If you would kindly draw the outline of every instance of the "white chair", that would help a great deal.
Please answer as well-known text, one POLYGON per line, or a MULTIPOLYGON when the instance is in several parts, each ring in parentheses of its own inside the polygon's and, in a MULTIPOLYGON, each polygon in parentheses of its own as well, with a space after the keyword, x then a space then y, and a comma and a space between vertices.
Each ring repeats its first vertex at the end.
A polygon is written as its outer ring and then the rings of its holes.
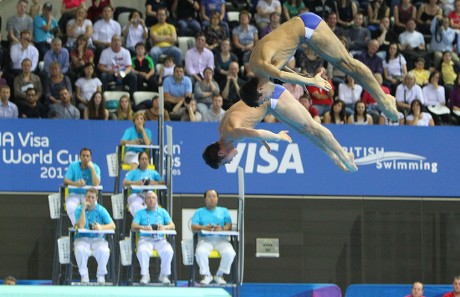
POLYGON ((115 112, 118 106, 118 102, 120 98, 124 95, 127 95, 129 99, 129 92, 123 91, 105 91, 103 95, 106 103, 106 108, 107 108, 109 112, 115 112))
POLYGON ((195 37, 194 37, 180 36, 182 37, 178 37, 178 45, 182 52, 184 58, 185 60, 186 53, 188 50, 189 49, 195 47, 195 37))
POLYGON ((160 95, 156 92, 144 91, 136 91, 135 93, 134 91, 133 97, 135 106, 136 106, 145 101, 149 101, 150 102, 155 95, 158 96, 160 95))
POLYGON ((123 29, 125 25, 129 23, 129 16, 131 12, 123 12, 119 14, 117 20, 120 25, 121 29, 123 29))

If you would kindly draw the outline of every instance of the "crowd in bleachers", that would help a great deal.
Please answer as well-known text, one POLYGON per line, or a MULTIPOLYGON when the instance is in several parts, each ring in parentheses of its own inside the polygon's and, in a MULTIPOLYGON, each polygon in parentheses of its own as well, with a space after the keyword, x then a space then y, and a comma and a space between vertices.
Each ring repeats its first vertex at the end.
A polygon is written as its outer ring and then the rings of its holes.
MULTIPOLYGON (((297 99, 304 97, 311 99, 303 104, 315 118, 325 123, 343 124, 438 125, 459 124, 460 108, 459 52, 460 14, 460 1, 414 0, 302 0, 262 0, 226 2, 222 0, 145 0, 145 10, 140 11, 127 7, 114 7, 111 0, 92 0, 90 7, 86 7, 86 0, 63 0, 61 9, 48 2, 18 0, 17 11, 7 18, 7 42, 2 43, 2 77, 0 81, 0 117, 98 119, 132 119, 132 112, 143 109, 148 117, 156 120, 159 111, 156 94, 142 102, 134 101, 136 91, 156 91, 163 85, 166 119, 188 121, 219 121, 226 109, 239 100, 239 89, 252 74, 248 61, 254 44, 285 21, 305 11, 309 11, 321 16, 352 55, 370 68, 386 93, 394 95, 401 118, 399 122, 389 122, 379 109, 371 95, 344 73, 328 64, 305 45, 301 45, 288 66, 308 76, 323 71, 323 75, 333 86, 333 90, 327 91, 312 86, 304 87, 288 84, 283 84, 297 99), (118 94, 115 101, 108 97, 118 94), (68 92, 70 100, 63 98, 68 92), (123 96, 113 91, 122 91, 123 96)), ((266 117, 267 122, 277 121, 272 117, 266 117)))

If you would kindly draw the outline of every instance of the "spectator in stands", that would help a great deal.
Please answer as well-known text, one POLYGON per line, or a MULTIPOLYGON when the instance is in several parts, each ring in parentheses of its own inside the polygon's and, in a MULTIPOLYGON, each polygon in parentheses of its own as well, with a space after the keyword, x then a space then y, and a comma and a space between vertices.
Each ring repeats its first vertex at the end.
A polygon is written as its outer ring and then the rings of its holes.
MULTIPOLYGON (((200 23, 197 19, 200 8, 200 4, 198 0, 174 0, 172 6, 172 11, 175 15, 177 19, 177 32, 178 36, 188 36, 186 35, 196 36, 200 32, 202 28, 200 23)), ((219 19, 218 25, 220 22, 220 14, 219 19)), ((208 36, 206 38, 208 41, 208 36)))
POLYGON ((306 10, 304 2, 300 0, 287 0, 289 1, 285 1, 282 5, 282 13, 283 21, 287 21, 305 11, 306 10))
MULTIPOLYGON (((139 111, 134 114, 133 120, 134 126, 126 129, 124 133, 120 142, 121 145, 131 144, 140 145, 151 145, 151 140, 153 136, 152 131, 145 127, 145 117, 142 111, 139 111)), ((143 148, 129 147, 125 147, 124 163, 131 164, 131 169, 137 168, 137 162, 139 157, 139 153, 143 152, 145 150, 143 148)))
POLYGON ((29 88, 33 88, 36 94, 35 94, 38 100, 42 99, 43 91, 42 84, 39 76, 31 72, 32 62, 29 58, 25 58, 21 63, 22 69, 21 73, 15 77, 14 82, 14 100, 19 107, 24 104, 28 101, 28 97, 26 92, 29 88))
POLYGON ((163 83, 164 93, 165 107, 168 111, 172 111, 173 107, 178 103, 182 101, 187 97, 191 97, 193 92, 192 87, 191 79, 184 75, 184 68, 179 65, 175 65, 174 72, 173 76, 169 76, 165 79, 163 83))
POLYGON ((366 48, 371 40, 371 35, 369 29, 363 27, 363 15, 360 11, 354 15, 353 20, 353 25, 347 31, 349 42, 349 49, 355 56, 355 53, 365 52, 366 48))
POLYGON ((190 97, 185 97, 185 99, 179 101, 174 107, 171 113, 172 117, 181 121, 200 122, 201 122, 203 118, 201 113, 197 110, 197 103, 195 99, 190 97))
POLYGON ((222 91, 222 96, 224 100, 223 107, 226 111, 229 107, 241 99, 239 94, 241 86, 246 82, 239 77, 239 71, 240 71, 239 67, 238 62, 235 61, 230 63, 228 73, 224 81, 221 82, 220 87, 222 91))
POLYGON ((245 66, 246 73, 251 73, 251 70, 248 68, 250 55, 255 44, 258 40, 258 31, 256 27, 250 25, 251 17, 248 11, 244 10, 240 12, 239 19, 239 25, 232 30, 232 37, 234 49, 235 54, 239 57, 239 63, 245 66))
POLYGON ((114 82, 117 84, 121 84, 129 87, 129 91, 131 95, 137 90, 137 77, 132 70, 132 62, 130 52, 126 49, 122 47, 121 37, 118 35, 114 35, 111 42, 111 46, 103 50, 99 61, 98 68, 101 73, 101 80, 104 92, 106 91, 109 83, 114 82))
POLYGON ((321 123, 321 119, 319 116, 318 110, 314 107, 311 104, 311 100, 308 94, 304 94, 299 97, 299 103, 306 108, 315 122, 321 123))
POLYGON ((323 19, 327 19, 327 16, 332 12, 333 12, 337 13, 336 8, 335 1, 331 0, 314 0, 312 4, 310 5, 306 5, 309 10, 314 13, 321 17, 323 19))
POLYGON ((333 102, 331 108, 330 106, 330 111, 328 111, 324 113, 324 118, 323 123, 326 124, 346 124, 347 122, 347 117, 345 111, 345 106, 344 102, 339 99, 338 99, 333 102))
POLYGON ((446 93, 447 98, 449 98, 450 91, 451 91, 453 87, 455 82, 456 74, 460 71, 460 67, 454 64, 452 60, 452 55, 450 51, 446 51, 443 53, 441 65, 438 69, 441 74, 441 84, 444 86, 446 93))
POLYGON ((417 59, 415 64, 415 68, 409 71, 412 75, 414 75, 416 82, 419 86, 423 86, 427 84, 430 75, 430 71, 429 71, 424 68, 425 66, 425 62, 424 58, 419 58, 417 59))
POLYGON ((378 30, 380 26, 381 21, 384 17, 389 19, 390 15, 390 9, 385 0, 372 0, 372 1, 368 6, 368 28, 371 32, 378 30))
POLYGON ((128 95, 124 95, 122 96, 121 96, 118 102, 118 106, 116 112, 115 116, 114 114, 115 119, 122 120, 128 120, 132 121, 134 118, 134 113, 132 110, 131 102, 128 95))
POLYGON ((414 282, 411 290, 411 294, 410 294, 404 297, 424 297, 423 294, 424 290, 423 288, 423 284, 420 282, 414 282))
MULTIPOLYGON (((374 122, 377 122, 376 118, 377 119, 381 111, 377 104, 377 102, 367 90, 364 90, 363 96, 362 97, 362 101, 366 104, 367 108, 367 112, 374 117, 374 122)), ((383 85, 383 78, 381 74, 379 73, 373 73, 374 77, 381 87, 383 92, 386 94, 390 94, 390 90, 387 86, 383 85)))
POLYGON ((454 4, 455 9, 447 15, 449 20, 449 25, 450 27, 458 32, 460 29, 460 0, 456 0, 454 4))
POLYGON ((49 76, 50 71, 49 70, 50 64, 55 61, 61 65, 61 72, 64 74, 68 74, 69 68, 69 64, 70 60, 69 57, 69 53, 67 49, 62 47, 62 42, 60 38, 57 37, 52 40, 51 45, 51 49, 46 52, 44 58, 44 66, 43 70, 46 76, 49 76))
POLYGON ((286 82, 281 85, 287 90, 288 90, 295 99, 297 100, 301 99, 299 98, 304 95, 304 88, 300 85, 292 83, 288 83, 286 82))
POLYGON ((407 22, 406 31, 399 35, 399 41, 400 47, 402 54, 406 57, 407 61, 408 69, 413 69, 414 65, 417 58, 422 57, 427 61, 428 57, 426 49, 424 37, 420 32, 416 31, 416 25, 415 20, 411 19, 407 22))
POLYGON ((354 22, 354 18, 358 11, 358 7, 355 1, 349 0, 340 0, 336 2, 336 8, 338 19, 337 19, 339 26, 343 26, 342 27, 347 29, 355 25, 354 22))
MULTIPOLYGON (((138 168, 134 168, 127 173, 125 178, 123 181, 123 187, 129 187, 133 185, 153 185, 164 184, 160 175, 156 170, 150 169, 148 168, 149 164, 149 156, 146 152, 141 149, 136 160, 139 164, 138 168)), ((143 203, 143 199, 141 190, 136 189, 132 189, 130 195, 128 199, 129 210, 134 218, 137 212, 142 209, 145 209, 145 205, 143 203)))
POLYGON ((132 58, 133 71, 137 78, 137 89, 145 91, 158 91, 158 86, 157 79, 155 75, 155 66, 153 61, 151 57, 145 54, 145 44, 142 42, 140 42, 135 45, 135 57, 132 58), (144 83, 146 84, 144 87, 144 83))
POLYGON ((264 31, 262 30, 270 24, 270 15, 275 12, 279 15, 278 16, 282 14, 282 9, 280 1, 276 0, 258 0, 256 8, 257 13, 254 16, 255 21, 259 31, 264 31))
MULTIPOLYGON (((158 121, 160 112, 160 106, 159 97, 158 95, 154 95, 151 102, 151 108, 147 109, 145 113, 145 116, 146 120, 157 121, 158 121)), ((169 113, 165 108, 163 117, 164 121, 170 121, 170 118, 169 113)))
POLYGON ((383 68, 383 63, 382 58, 380 58, 377 54, 378 49, 379 47, 379 43, 378 41, 373 39, 368 42, 368 47, 367 51, 364 51, 359 55, 356 58, 364 64, 370 69, 372 73, 380 73, 382 76, 384 71, 383 68))
POLYGON ((94 63, 94 54, 92 50, 88 48, 88 39, 83 35, 78 35, 75 48, 71 51, 70 55, 71 61, 71 72, 75 78, 79 76, 79 75, 84 74, 83 69, 85 65, 89 63, 92 64, 94 63))
POLYGON ((39 100, 39 98, 35 89, 31 87, 26 90, 26 94, 27 98, 26 102, 23 105, 19 106, 19 118, 47 118, 47 111, 45 107, 39 100))
MULTIPOLYGON (((103 50, 111 46, 113 36, 121 36, 122 33, 120 25, 117 21, 113 20, 113 9, 111 5, 103 7, 103 11, 102 18, 96 22, 93 21, 94 25, 92 39, 93 44, 96 46, 95 61, 95 65, 99 60, 99 58, 103 50)), ((101 0, 95 0, 98 2, 101 0)), ((89 16, 89 9, 88 14, 89 16)))
MULTIPOLYGON (((136 44, 141 43, 145 43, 148 37, 148 30, 146 26, 142 17, 142 13, 134 9, 129 15, 129 23, 125 25, 122 31, 123 37, 125 41, 125 47, 130 51, 132 56, 136 55, 135 48, 136 44)), ((145 47, 144 50, 145 52, 145 47)))
POLYGON ((196 83, 201 81, 204 77, 204 70, 207 68, 211 68, 212 72, 214 69, 214 56, 211 50, 210 50, 205 47, 206 43, 205 34, 201 33, 195 37, 196 44, 194 48, 189 49, 186 53, 185 58, 185 68, 186 74, 190 77, 192 81, 192 86, 196 83))
POLYGON ((460 125, 460 73, 458 73, 456 78, 454 87, 450 94, 449 101, 448 99, 450 110, 451 108, 451 118, 453 122, 457 125, 460 125))
POLYGON ((201 115, 204 115, 212 104, 213 97, 220 94, 220 89, 218 84, 213 78, 213 69, 207 66, 204 70, 204 76, 203 80, 196 82, 194 89, 194 97, 197 103, 197 108, 201 115))
POLYGON ((363 89, 361 85, 355 83, 354 79, 348 75, 346 77, 346 83, 339 84, 338 91, 338 98, 344 102, 347 117, 353 114, 353 110, 357 102, 361 100, 361 97, 363 89))
MULTIPOLYGON (((331 81, 327 77, 326 70, 322 67, 316 68, 315 75, 321 73, 322 78, 328 81, 332 87, 329 91, 319 88, 315 86, 307 86, 307 90, 311 97, 313 106, 317 109, 320 115, 321 116, 330 109, 333 101, 334 95, 334 87, 331 81)), ((345 106, 342 107, 345 108, 345 106)))
POLYGON ((75 83, 75 91, 77 106, 82 113, 88 105, 88 103, 96 92, 102 93, 102 82, 96 76, 94 69, 94 65, 90 63, 87 63, 84 68, 84 77, 79 78, 75 83))
POLYGON ((22 72, 22 61, 27 58, 32 62, 31 71, 33 72, 37 69, 39 58, 39 53, 36 47, 31 42, 31 35, 29 31, 22 31, 20 37, 20 42, 13 44, 10 48, 11 68, 13 72, 12 75, 17 75, 22 72))
POLYGON ((166 8, 160 8, 157 13, 158 23, 150 28, 150 35, 153 47, 150 51, 150 54, 156 66, 161 55, 167 55, 173 57, 174 61, 176 65, 182 65, 182 52, 179 48, 173 45, 177 42, 177 36, 175 27, 173 25, 166 22, 167 12, 166 8))
POLYGON ((91 120, 108 120, 109 116, 109 112, 108 111, 105 107, 105 100, 101 92, 98 91, 93 94, 84 110, 83 114, 83 118, 86 120, 90 119, 91 120))
POLYGON ((460 275, 456 276, 455 275, 453 282, 453 291, 444 294, 443 297, 455 297, 459 295, 460 293, 460 275))
POLYGON ((61 89, 65 88, 69 93, 72 97, 72 85, 70 80, 68 76, 62 74, 61 69, 61 65, 57 62, 52 62, 50 65, 50 76, 46 79, 45 88, 45 105, 48 106, 55 103, 60 103, 60 97, 61 89))
MULTIPOLYGON (((339 27, 337 24, 337 14, 335 11, 331 11, 327 16, 326 22, 329 27, 334 33, 338 38, 345 37, 346 37, 346 34, 343 28, 339 27)), ((347 43, 348 45, 348 41, 347 39, 347 43)))
MULTIPOLYGON (((417 10, 417 16, 416 21, 418 30, 425 35, 430 35, 430 28, 432 24, 434 18, 442 18, 443 14, 442 9, 437 5, 438 0, 427 0, 428 3, 422 3, 417 10)), ((448 21, 447 24, 448 27, 448 21)))
POLYGON ((422 88, 424 99, 424 104, 427 108, 437 126, 443 123, 449 123, 449 118, 450 110, 446 106, 446 101, 445 90, 444 86, 439 84, 440 77, 440 73, 437 71, 433 71, 430 76, 428 84, 422 88))
POLYGON ((171 56, 167 56, 165 59, 163 64, 159 64, 159 70, 158 81, 159 85, 162 85, 165 78, 174 74, 174 70, 175 66, 173 58, 171 56))
POLYGON ((348 124, 359 125, 373 125, 373 119, 371 115, 367 114, 367 107, 365 103, 363 101, 359 100, 354 105, 354 110, 353 115, 349 116, 347 122, 348 124))
POLYGON ((457 54, 453 52, 453 43, 455 39, 456 35, 455 31, 449 27, 449 21, 447 18, 439 17, 435 17, 431 24, 430 31, 432 35, 431 38, 431 45, 430 52, 434 52, 434 68, 438 68, 441 61, 443 52, 447 51, 451 52, 452 60, 455 64, 460 66, 460 62, 459 58, 457 54))
MULTIPOLYGON (((342 71, 336 67, 333 66, 332 63, 328 63, 327 68, 327 76, 333 83, 336 88, 339 84, 345 82, 345 78, 346 74, 342 71)), ((340 36, 339 39, 344 46, 348 53, 348 41, 347 37, 344 36, 340 36)), ((352 57, 351 53, 348 54, 352 57)))
POLYGON ((216 95, 212 97, 212 103, 210 108, 204 113, 203 118, 203 122, 220 122, 225 112, 222 108, 223 104, 223 99, 221 95, 216 95))
POLYGON ((16 9, 16 15, 11 16, 7 19, 6 28, 8 35, 8 40, 12 43, 19 43, 21 38, 21 33, 26 31, 29 32, 29 38, 33 33, 33 19, 27 14, 28 0, 19 0, 16 9))
POLYGON ((414 99, 419 99, 423 104, 424 100, 423 93, 421 87, 415 83, 415 78, 412 73, 408 73, 404 78, 403 82, 396 88, 395 99, 396 97, 396 104, 399 111, 404 113, 407 115, 410 110, 410 105, 414 99))
POLYGON ((222 42, 228 38, 228 33, 225 27, 220 24, 220 12, 216 11, 212 13, 210 25, 204 27, 203 32, 205 37, 206 43, 206 47, 210 50, 216 55, 222 42))
POLYGON ((422 102, 418 99, 416 99, 411 102, 409 115, 406 118, 407 125, 418 126, 434 126, 434 122, 432 118, 431 114, 421 111, 423 110, 423 106, 422 102))
MULTIPOLYGON (((140 234, 138 243, 137 244, 137 257, 139 261, 141 269, 141 276, 140 285, 147 285, 150 281, 149 264, 151 255, 154 248, 160 257, 161 261, 160 275, 158 280, 163 284, 170 284, 170 281, 168 277, 171 273, 171 265, 174 252, 170 243, 165 239, 164 235, 146 235, 140 234)), ((131 229, 136 231, 141 230, 151 231, 153 225, 156 225, 157 230, 174 230, 175 226, 170 216, 164 208, 159 207, 157 195, 152 191, 146 191, 144 201, 146 208, 138 211, 134 217, 131 227, 131 229)))
POLYGON ((64 0, 62 1, 61 12, 61 17, 58 22, 59 28, 63 35, 67 35, 67 25, 70 20, 76 18, 76 14, 78 10, 78 9, 83 8, 86 12, 86 0, 64 0))
POLYGON ((262 38, 277 28, 281 24, 280 21, 280 13, 279 15, 276 11, 271 14, 270 15, 270 21, 268 25, 264 27, 261 31, 260 38, 262 38))
POLYGON ((393 11, 394 23, 393 28, 397 34, 400 34, 406 30, 407 30, 407 22, 410 20, 414 20, 414 25, 417 14, 417 9, 413 4, 412 6, 411 0, 400 0, 402 1, 398 5, 394 6, 393 11))
POLYGON ((12 276, 9 276, 5 277, 3 281, 3 285, 16 285, 16 278, 15 278, 12 276))
POLYGON ((71 52, 77 45, 77 39, 81 34, 86 38, 88 46, 91 47, 93 46, 92 40, 93 32, 93 24, 88 18, 87 20, 87 15, 86 11, 84 7, 78 7, 76 11, 75 17, 67 22, 66 29, 67 41, 66 46, 71 52))
POLYGON ((34 17, 40 14, 41 14, 42 10, 42 5, 40 2, 40 0, 32 0, 32 2, 30 6, 28 14, 29 14, 32 19, 32 21, 34 17))
POLYGON ((90 0, 92 1, 92 5, 88 8, 88 19, 89 19, 94 23, 101 19, 101 14, 103 19, 104 17, 104 11, 105 7, 111 7, 112 12, 115 8, 115 7, 112 2, 112 0, 90 0))
POLYGON ((204 27, 209 25, 212 14, 214 11, 218 11, 220 14, 220 19, 221 25, 225 27, 227 32, 229 32, 229 28, 227 22, 225 21, 226 15, 226 7, 225 0, 200 0, 200 17, 203 28, 204 27))
MULTIPOLYGON (((224 274, 229 274, 231 266, 236 254, 231 244, 226 236, 209 236, 199 233, 199 239, 195 254, 196 260, 200 269, 200 274, 204 277, 199 284, 208 285, 213 281, 219 285, 224 285, 226 282, 223 277, 224 274), (213 279, 209 266, 209 261, 208 256, 213 249, 217 249, 222 257, 220 263, 219 267, 213 279)), ((228 231, 232 229, 232 221, 228 209, 223 207, 218 206, 219 195, 216 190, 210 189, 204 193, 205 206, 196 210, 192 218, 192 230, 198 232, 203 230, 216 232, 223 231, 228 231)))
MULTIPOLYGON (((109 248, 108 243, 100 234, 86 234, 78 233, 75 235, 74 248, 75 256, 81 278, 81 283, 85 284, 89 284, 89 279, 87 263, 90 256, 93 255, 97 262, 97 283, 101 285, 105 284, 105 276, 107 273, 107 265, 111 252, 109 248)), ((115 230, 115 225, 107 210, 101 205, 97 203, 98 197, 98 191, 94 188, 89 188, 86 192, 85 197, 85 201, 75 210, 76 228, 80 229, 101 230, 115 230)), ((114 257, 115 251, 112 251, 112 257, 114 257)))
POLYGON ((214 79, 218 82, 223 90, 222 84, 227 81, 227 77, 229 73, 229 68, 231 63, 234 62, 238 63, 238 58, 231 50, 230 40, 225 38, 220 44, 220 51, 214 55, 215 60, 214 65, 215 63, 214 79))
POLYGON ((401 83, 404 77, 407 73, 407 64, 406 60, 403 55, 399 52, 398 43, 392 43, 388 48, 385 59, 383 61, 384 78, 385 82, 389 87, 392 94, 394 94, 397 86, 401 83))
POLYGON ((35 16, 34 21, 34 42, 39 52, 40 60, 42 60, 46 52, 51 49, 50 45, 52 40, 58 35, 59 31, 58 23, 52 14, 52 5, 50 2, 46 2, 43 6, 42 15, 35 16))
POLYGON ((150 27, 158 23, 158 18, 157 14, 159 9, 161 8, 166 10, 167 12, 166 17, 169 18, 168 4, 167 1, 163 0, 146 0, 145 3, 146 12, 146 16, 145 23, 147 27, 150 27))
POLYGON ((371 36, 373 40, 374 39, 378 41, 379 45, 379 47, 377 55, 378 55, 383 59, 385 58, 385 54, 388 48, 391 43, 397 43, 398 41, 398 36, 395 32, 390 26, 390 19, 387 17, 385 17, 380 20, 380 25, 376 30, 371 32, 371 36))
POLYGON ((298 55, 298 59, 299 63, 298 64, 300 67, 300 71, 302 74, 309 75, 315 72, 319 67, 323 67, 324 63, 324 61, 319 55, 314 52, 312 48, 305 44, 302 44, 299 48, 298 55))
POLYGON ((18 109, 17 105, 11 102, 10 101, 11 92, 9 86, 5 85, 4 85, 0 87, 0 119, 7 119, 18 118, 18 109))
POLYGON ((72 105, 71 100, 71 93, 66 87, 62 87, 59 92, 60 96, 58 102, 50 105, 49 110, 48 117, 54 119, 69 119, 80 120, 80 111, 76 107, 72 105))

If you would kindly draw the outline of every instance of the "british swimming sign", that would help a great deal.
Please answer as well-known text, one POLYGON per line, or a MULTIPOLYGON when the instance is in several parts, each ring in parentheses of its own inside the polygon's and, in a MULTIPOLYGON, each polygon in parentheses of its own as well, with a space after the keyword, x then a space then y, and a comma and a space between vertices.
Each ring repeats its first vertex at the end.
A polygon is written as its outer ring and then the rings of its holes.
MULTIPOLYGON (((405 196, 458 197, 458 192, 453 185, 457 184, 456 175, 460 162, 460 142, 456 140, 460 131, 457 127, 400 127, 378 126, 369 127, 347 126, 328 126, 346 151, 354 153, 359 170, 352 174, 344 172, 331 161, 329 157, 304 137, 294 131, 289 131, 294 143, 276 142, 270 143, 271 153, 258 141, 244 141, 237 144, 238 154, 231 163, 217 170, 212 169, 203 162, 201 155, 205 146, 218 139, 217 123, 166 122, 173 127, 173 154, 172 165, 174 193, 201 193, 207 188, 215 188, 222 193, 237 193, 237 167, 243 167, 245 174, 245 189, 247 194, 270 195, 405 196)), ((114 187, 114 179, 108 176, 106 155, 114 152, 125 129, 134 125, 129 121, 20 120, 3 120, 0 129, 0 170, 2 174, 0 181, 0 191, 23 192, 55 192, 63 180, 68 164, 79 159, 79 150, 84 147, 92 148, 94 162, 100 166, 102 184, 105 192, 111 192, 114 187)), ((287 128, 282 124, 261 124, 260 128, 268 129, 276 132, 287 128)), ((157 125, 153 122, 146 123, 156 136, 157 125)), ((127 172, 122 172, 121 180, 127 172)), ((158 139, 152 140, 155 145, 158 139)))

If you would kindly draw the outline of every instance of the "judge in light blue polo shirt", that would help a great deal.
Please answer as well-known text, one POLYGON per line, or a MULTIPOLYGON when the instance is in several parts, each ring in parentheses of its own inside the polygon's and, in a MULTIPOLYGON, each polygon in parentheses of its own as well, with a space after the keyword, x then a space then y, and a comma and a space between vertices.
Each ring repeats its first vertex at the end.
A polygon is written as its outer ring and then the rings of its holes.
POLYGON ((183 100, 187 97, 191 97, 193 92, 191 80, 184 75, 184 66, 175 65, 173 76, 166 77, 163 83, 164 93, 165 107, 170 113, 174 106, 182 100, 183 100))

